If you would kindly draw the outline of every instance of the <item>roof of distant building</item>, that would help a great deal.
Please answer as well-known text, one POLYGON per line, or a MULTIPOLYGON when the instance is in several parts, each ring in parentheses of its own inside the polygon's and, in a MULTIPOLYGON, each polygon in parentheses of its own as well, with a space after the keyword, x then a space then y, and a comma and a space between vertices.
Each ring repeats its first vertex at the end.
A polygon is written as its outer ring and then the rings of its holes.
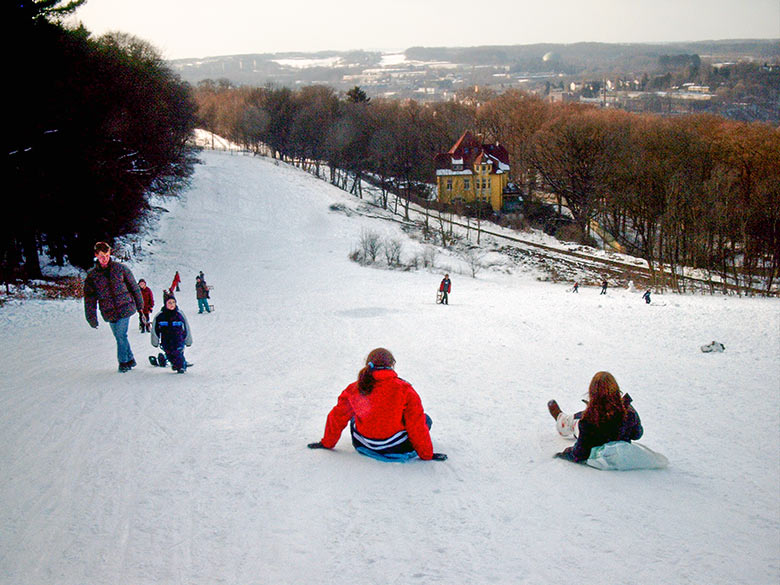
POLYGON ((487 163, 491 164, 496 172, 504 172, 509 170, 509 154, 501 144, 484 144, 469 131, 465 131, 447 153, 438 153, 435 158, 435 166, 438 174, 447 174, 447 171, 460 173, 469 173, 475 164, 482 164, 487 163))

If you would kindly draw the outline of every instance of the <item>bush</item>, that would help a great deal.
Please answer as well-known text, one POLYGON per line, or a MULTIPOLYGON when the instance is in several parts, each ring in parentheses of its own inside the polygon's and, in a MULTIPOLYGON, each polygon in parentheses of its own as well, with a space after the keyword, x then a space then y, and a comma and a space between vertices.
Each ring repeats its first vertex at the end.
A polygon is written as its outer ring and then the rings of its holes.
POLYGON ((400 264, 400 260, 402 248, 402 244, 399 240, 391 238, 387 238, 384 243, 383 247, 384 247, 385 256, 388 266, 396 266, 400 264))
POLYGON ((359 247, 364 263, 371 263, 375 262, 382 246, 380 235, 370 230, 362 230, 359 243, 359 247))

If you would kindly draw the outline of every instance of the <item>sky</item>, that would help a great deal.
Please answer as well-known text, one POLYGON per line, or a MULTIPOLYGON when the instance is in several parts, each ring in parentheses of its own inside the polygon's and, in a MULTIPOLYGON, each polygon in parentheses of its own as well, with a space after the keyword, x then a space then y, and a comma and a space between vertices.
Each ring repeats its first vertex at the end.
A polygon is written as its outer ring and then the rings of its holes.
POLYGON ((261 0, 95 0, 89 0, 73 17, 96 35, 111 31, 130 33, 153 44, 168 59, 191 58, 250 53, 362 49, 391 51, 417 46, 461 46, 591 42, 668 42, 756 38, 761 39, 780 38, 780 0, 558 0, 554 1, 494 0, 485 3, 468 0, 393 0, 387 3, 368 0, 300 0, 291 3, 261 0))

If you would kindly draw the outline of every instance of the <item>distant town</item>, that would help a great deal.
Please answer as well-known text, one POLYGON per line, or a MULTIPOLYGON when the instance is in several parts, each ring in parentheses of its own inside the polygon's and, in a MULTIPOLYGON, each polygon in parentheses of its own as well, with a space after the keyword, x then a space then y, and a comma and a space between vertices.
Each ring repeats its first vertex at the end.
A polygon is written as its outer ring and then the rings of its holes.
POLYGON ((621 44, 583 43, 568 45, 549 44, 460 48, 412 48, 395 52, 362 51, 338 52, 257 54, 174 60, 168 63, 183 80, 195 85, 208 79, 238 86, 287 86, 293 88, 309 85, 325 85, 342 92, 359 85, 370 97, 432 101, 463 99, 480 100, 480 93, 490 96, 513 88, 544 96, 548 101, 581 102, 639 112, 650 112, 666 115, 708 112, 739 120, 780 124, 780 40, 743 40, 664 44, 621 44))

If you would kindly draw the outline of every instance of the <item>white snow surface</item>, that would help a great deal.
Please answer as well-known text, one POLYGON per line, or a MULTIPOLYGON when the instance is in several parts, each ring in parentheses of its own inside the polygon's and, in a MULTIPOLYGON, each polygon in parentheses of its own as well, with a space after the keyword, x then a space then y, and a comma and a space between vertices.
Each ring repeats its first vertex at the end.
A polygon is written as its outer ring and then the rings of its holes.
POLYGON ((139 366, 127 374, 117 374, 114 340, 105 322, 95 332, 85 322, 81 300, 9 303, 0 310, 0 579, 2 584, 534 584, 569 582, 623 584, 777 584, 780 580, 780 308, 776 299, 657 295, 648 307, 636 291, 582 287, 579 294, 567 293, 567 285, 539 282, 532 273, 485 270, 473 277, 442 252, 442 269, 407 271, 363 267, 347 259, 365 229, 402 239, 406 256, 419 247, 394 222, 330 210, 332 204, 355 210, 361 201, 299 170, 261 158, 206 151, 189 190, 163 216, 132 271, 152 285, 157 306, 176 269, 184 279, 178 299, 194 331, 194 344, 185 354, 196 365, 183 376, 147 364, 153 349, 133 317, 129 336, 139 366), (380 463, 354 452, 346 429, 335 451, 307 450, 306 443, 321 439, 327 413, 377 345, 394 351, 399 375, 414 385, 432 419, 433 450, 449 454, 447 462, 380 463), (557 435, 545 402, 555 397, 566 411, 576 409, 594 372, 610 370, 633 399, 646 431, 641 443, 669 457, 668 469, 610 473, 552 458, 570 443, 557 435), (216 311, 197 315, 193 279, 204 270, 216 311), (446 268, 454 281, 449 307, 435 304, 435 291, 446 268), (727 347, 723 354, 704 354, 698 348, 716 339, 727 347))

